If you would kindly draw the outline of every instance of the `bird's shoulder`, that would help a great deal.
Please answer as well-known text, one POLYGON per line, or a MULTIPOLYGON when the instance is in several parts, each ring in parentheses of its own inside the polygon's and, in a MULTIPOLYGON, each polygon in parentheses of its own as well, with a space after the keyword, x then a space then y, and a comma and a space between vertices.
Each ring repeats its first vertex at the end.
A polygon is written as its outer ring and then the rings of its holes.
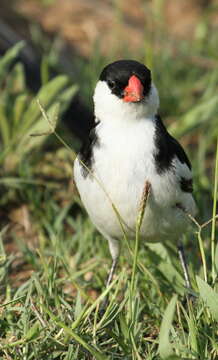
POLYGON ((83 174, 85 178, 92 169, 94 160, 93 151, 94 146, 99 146, 99 138, 96 129, 97 125, 98 127, 99 121, 97 120, 93 122, 92 126, 85 141, 83 143, 78 155, 81 161, 83 168, 83 174))
POLYGON ((177 164, 176 172, 179 172, 181 190, 185 192, 192 192, 193 190, 192 181, 191 164, 188 157, 185 152, 183 148, 178 141, 169 134, 161 119, 160 115, 156 115, 155 140, 155 145, 156 151, 155 156, 155 161, 156 169, 159 174, 162 174, 169 170, 177 164))

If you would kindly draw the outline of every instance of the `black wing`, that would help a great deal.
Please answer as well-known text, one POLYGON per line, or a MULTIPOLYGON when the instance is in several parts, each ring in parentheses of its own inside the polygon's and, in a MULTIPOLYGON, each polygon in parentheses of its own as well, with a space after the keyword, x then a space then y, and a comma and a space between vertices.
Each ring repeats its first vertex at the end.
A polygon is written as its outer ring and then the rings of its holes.
POLYGON ((99 139, 96 132, 96 128, 99 123, 99 121, 94 124, 94 125, 91 129, 88 136, 87 140, 83 143, 82 147, 79 153, 79 157, 82 162, 82 164, 85 164, 85 166, 82 166, 83 177, 84 176, 85 177, 89 174, 88 167, 91 172, 94 160, 93 151, 94 146, 99 146, 99 139))
MULTIPOLYGON (((186 164, 191 171, 191 164, 184 150, 177 140, 172 137, 167 131, 159 115, 156 115, 155 143, 157 151, 154 155, 156 165, 157 173, 161 174, 168 170, 172 165, 172 161, 174 158, 176 156, 182 164, 186 164)), ((184 177, 180 177, 180 186, 182 191, 188 192, 193 192, 192 183, 192 179, 187 179, 184 177)))

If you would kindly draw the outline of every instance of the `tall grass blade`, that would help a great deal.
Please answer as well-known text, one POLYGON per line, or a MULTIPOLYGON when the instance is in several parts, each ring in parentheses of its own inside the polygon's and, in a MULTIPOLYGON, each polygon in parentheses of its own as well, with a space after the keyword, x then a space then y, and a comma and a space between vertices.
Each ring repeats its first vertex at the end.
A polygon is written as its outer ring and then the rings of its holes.
POLYGON ((198 232, 197 233, 198 240, 200 251, 203 267, 204 279, 206 283, 208 278, 207 273, 207 266, 205 252, 204 248, 203 243, 201 232, 201 227, 200 227, 198 232))
POLYGON ((215 282, 216 278, 215 256, 215 243, 216 223, 216 216, 217 204, 217 200, 218 180, 218 137, 217 139, 216 153, 215 172, 214 188, 213 201, 213 216, 212 221, 211 240, 211 252, 212 272, 212 277, 213 283, 215 282))
POLYGON ((177 300, 177 294, 176 296, 175 294, 169 303, 164 313, 163 319, 161 325, 159 337, 159 353, 161 358, 165 360, 171 356, 173 355, 173 351, 169 336, 170 336, 170 327, 171 329, 174 314, 177 300))
POLYGON ((26 42, 22 41, 20 42, 19 42, 14 46, 8 50, 5 54, 0 60, 0 87, 4 77, 5 76, 6 76, 7 71, 11 64, 15 59, 23 47, 24 47, 25 43, 26 42))

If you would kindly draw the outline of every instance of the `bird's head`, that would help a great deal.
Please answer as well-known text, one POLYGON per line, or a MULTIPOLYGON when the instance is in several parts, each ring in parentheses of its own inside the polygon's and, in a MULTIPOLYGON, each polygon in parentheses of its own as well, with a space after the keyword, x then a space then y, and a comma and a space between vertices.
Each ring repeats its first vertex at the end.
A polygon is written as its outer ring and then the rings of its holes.
POLYGON ((119 60, 108 65, 104 68, 97 83, 94 94, 95 114, 98 119, 102 121, 109 118, 120 119, 125 118, 130 120, 133 119, 149 117, 156 114, 159 104, 159 97, 156 88, 152 82, 150 70, 145 65, 133 60, 119 60))

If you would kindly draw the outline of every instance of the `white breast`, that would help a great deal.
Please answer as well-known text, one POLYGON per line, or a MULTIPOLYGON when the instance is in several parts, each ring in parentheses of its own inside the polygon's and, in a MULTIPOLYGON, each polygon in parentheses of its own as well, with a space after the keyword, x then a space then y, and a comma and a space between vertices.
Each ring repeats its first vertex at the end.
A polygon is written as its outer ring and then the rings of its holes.
MULTIPOLYGON (((89 175, 84 178, 81 172, 81 166, 78 159, 75 161, 74 173, 76 183, 83 202, 93 222, 102 233, 116 238, 122 236, 122 229, 112 206, 111 202, 115 205, 119 213, 125 224, 127 231, 130 235, 134 233, 136 219, 144 185, 147 180, 151 183, 152 191, 145 213, 142 229, 143 236, 147 239, 159 241, 161 237, 167 236, 172 226, 179 229, 184 220, 180 210, 175 209, 176 202, 181 201, 182 193, 178 184, 178 179, 174 171, 167 172, 161 176, 157 174, 153 156, 155 149, 154 139, 155 129, 154 118, 138 120, 137 123, 114 121, 110 123, 99 124, 96 129, 100 140, 100 144, 94 148, 94 164, 93 168, 94 178, 89 175)), ((186 202, 191 204, 191 195, 187 193, 188 199, 186 202)))

